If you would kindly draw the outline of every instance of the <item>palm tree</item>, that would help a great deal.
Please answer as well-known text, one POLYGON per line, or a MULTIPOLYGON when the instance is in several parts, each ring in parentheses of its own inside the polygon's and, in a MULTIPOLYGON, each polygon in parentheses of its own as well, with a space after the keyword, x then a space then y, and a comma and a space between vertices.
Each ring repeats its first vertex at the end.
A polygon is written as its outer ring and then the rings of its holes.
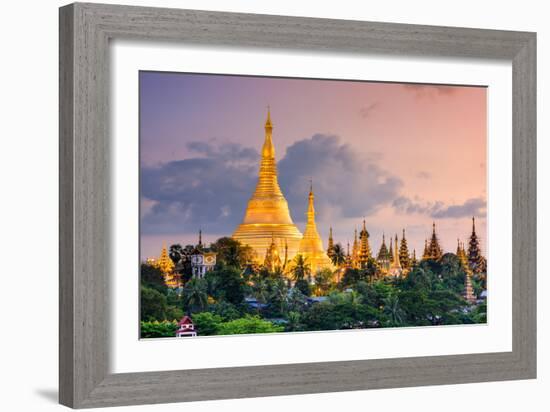
MULTIPOLYGON (((254 278, 252 286, 252 293, 257 302, 263 304, 267 302, 269 290, 269 286, 267 280, 258 276, 254 278)), ((257 307, 258 312, 261 310, 259 305, 257 307)))
POLYGON ((337 243, 333 248, 333 253, 331 258, 333 263, 336 267, 340 267, 343 266, 346 260, 346 254, 344 250, 344 249, 340 243, 337 243))
POLYGON ((174 244, 170 246, 169 251, 169 256, 173 262, 174 264, 178 264, 182 258, 183 256, 183 249, 181 245, 179 244, 174 244))
POLYGON ((288 313, 287 320, 288 320, 287 329, 289 331, 298 331, 302 329, 301 321, 301 317, 300 313, 293 311, 292 311, 288 313))
POLYGON ((205 279, 194 278, 187 282, 183 289, 183 293, 184 301, 187 306, 187 313, 191 315, 192 308, 198 307, 200 311, 206 308, 208 299, 207 288, 207 284, 205 279))
POLYGON ((333 276, 333 272, 329 269, 322 269, 317 272, 314 277, 316 289, 316 293, 318 296, 322 296, 328 293, 328 292, 331 287, 333 276))
POLYGON ((403 312, 399 304, 399 299, 397 295, 391 293, 384 301, 384 312, 390 319, 391 325, 396 326, 403 324, 403 312))
POLYGON ((293 278, 295 282, 303 280, 307 278, 309 281, 311 274, 311 266, 307 262, 307 258, 300 254, 299 254, 294 257, 292 271, 293 275, 293 278))
POLYGON ((355 290, 351 290, 350 292, 346 292, 345 295, 347 302, 351 304, 354 309, 360 305, 360 301, 361 299, 359 295, 355 290))
POLYGON ((279 278, 281 279, 276 280, 272 286, 270 299, 278 303, 279 303, 279 310, 283 315, 287 306, 288 298, 288 288, 283 278, 279 278))

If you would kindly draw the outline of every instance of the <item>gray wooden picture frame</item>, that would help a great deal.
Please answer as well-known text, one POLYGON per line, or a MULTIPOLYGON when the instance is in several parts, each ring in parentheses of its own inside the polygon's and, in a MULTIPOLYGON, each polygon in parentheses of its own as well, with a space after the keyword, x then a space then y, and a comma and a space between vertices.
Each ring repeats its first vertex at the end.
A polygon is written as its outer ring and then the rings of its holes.
POLYGON ((60 8, 60 274, 59 397, 62 404, 75 408, 268 396, 535 378, 536 368, 536 33, 335 20, 323 19, 77 3, 60 8), (513 68, 513 281, 513 348, 511 352, 280 365, 119 374, 109 374, 108 316, 109 210, 109 43, 110 39, 135 39, 182 42, 203 45, 219 45, 358 53, 406 54, 466 58, 491 58, 511 61, 513 68))

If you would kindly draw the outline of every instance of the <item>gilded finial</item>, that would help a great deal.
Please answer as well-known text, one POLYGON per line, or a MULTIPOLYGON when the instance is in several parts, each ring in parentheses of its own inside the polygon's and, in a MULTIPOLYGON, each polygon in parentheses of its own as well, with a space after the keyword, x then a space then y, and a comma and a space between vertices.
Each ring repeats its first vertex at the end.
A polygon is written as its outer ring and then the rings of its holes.
POLYGON ((267 129, 271 129, 273 128, 271 119, 270 114, 270 107, 268 104, 267 109, 267 118, 265 124, 265 128, 267 129))

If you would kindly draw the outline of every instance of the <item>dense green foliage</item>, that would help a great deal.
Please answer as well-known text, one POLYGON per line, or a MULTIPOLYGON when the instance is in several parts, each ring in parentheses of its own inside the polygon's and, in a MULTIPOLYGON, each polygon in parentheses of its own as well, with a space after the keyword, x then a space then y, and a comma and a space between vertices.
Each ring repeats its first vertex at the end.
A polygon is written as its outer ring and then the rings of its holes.
POLYGON ((164 321, 160 322, 156 321, 151 322, 147 322, 141 321, 141 338, 154 338, 171 337, 175 337, 175 332, 177 328, 177 321, 164 321))
MULTIPOLYGON (((364 269, 343 269, 336 274, 326 269, 312 274, 308 260, 297 255, 284 275, 282 270, 272 272, 248 263, 250 250, 229 238, 221 238, 211 247, 218 252, 218 265, 202 279, 189 279, 181 289, 175 290, 165 287, 158 269, 142 264, 141 279, 141 325, 142 337, 174 336, 177 321, 186 313, 191 316, 199 336, 274 332, 441 325, 480 323, 486 322, 486 304, 482 299, 476 304, 468 304, 462 297, 466 275, 457 256, 451 253, 444 254, 438 261, 430 260, 421 261, 404 277, 384 277, 376 260, 370 258, 364 269)), ((485 273, 474 275, 472 282, 475 294, 479 296, 484 289, 485 273)), ((189 247, 176 247, 170 248, 172 258, 180 262, 189 247)))

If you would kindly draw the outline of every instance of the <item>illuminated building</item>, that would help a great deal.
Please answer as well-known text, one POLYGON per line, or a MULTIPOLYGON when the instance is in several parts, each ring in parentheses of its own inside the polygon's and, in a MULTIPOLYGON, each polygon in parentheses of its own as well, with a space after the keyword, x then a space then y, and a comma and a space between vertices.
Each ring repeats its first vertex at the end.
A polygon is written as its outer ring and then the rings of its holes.
POLYGON ((234 239, 250 246, 256 254, 256 262, 261 263, 274 238, 284 242, 288 249, 288 259, 292 259, 297 253, 302 235, 294 223, 289 212, 288 204, 279 186, 277 175, 275 152, 272 137, 273 127, 268 109, 267 119, 265 125, 265 139, 261 153, 261 157, 258 181, 254 192, 248 203, 244 218, 233 234, 234 239))

